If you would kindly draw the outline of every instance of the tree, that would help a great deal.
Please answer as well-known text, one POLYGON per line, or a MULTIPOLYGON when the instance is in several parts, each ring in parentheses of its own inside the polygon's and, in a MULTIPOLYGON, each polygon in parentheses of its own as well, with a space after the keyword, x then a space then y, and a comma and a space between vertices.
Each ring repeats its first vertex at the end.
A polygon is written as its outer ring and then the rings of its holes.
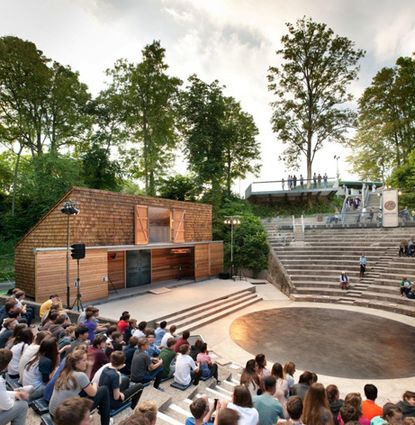
POLYGON ((195 173, 200 183, 206 185, 210 192, 210 200, 217 207, 220 203, 222 193, 225 189, 229 197, 231 193, 231 186, 236 178, 245 177, 249 172, 257 173, 259 166, 256 162, 260 155, 260 149, 255 137, 259 133, 251 115, 243 111, 239 103, 233 98, 224 96, 218 80, 208 84, 199 79, 195 74, 189 78, 189 84, 182 96, 183 131, 185 148, 190 170, 195 173))
POLYGON ((333 31, 324 24, 315 22, 309 18, 304 18, 297 21, 295 25, 287 23, 288 33, 282 37, 282 48, 276 52, 283 60, 281 67, 270 67, 268 77, 270 91, 274 93, 277 99, 273 104, 273 113, 272 120, 273 130, 287 147, 282 157, 288 166, 297 166, 301 156, 305 155, 307 166, 307 179, 311 179, 313 159, 326 141, 344 142, 346 138, 345 133, 352 123, 355 116, 344 104, 353 98, 347 91, 348 86, 357 76, 359 68, 357 64, 360 58, 364 55, 364 51, 354 48, 354 43, 345 37, 334 35, 333 31))
POLYGON ((196 201, 201 193, 203 189, 198 184, 194 176, 186 175, 181 175, 180 174, 162 179, 159 188, 159 196, 163 198, 172 199, 182 201, 196 201))
POLYGON ((399 57, 394 68, 382 68, 374 77, 371 84, 364 92, 359 101, 357 132, 351 143, 354 152, 349 159, 358 173, 365 178, 385 178, 384 174, 402 165, 415 145, 415 62, 412 58, 399 57))
POLYGON ((128 129, 130 142, 134 143, 135 148, 126 148, 121 151, 125 163, 134 177, 144 177, 146 194, 155 195, 158 178, 164 174, 172 158, 172 152, 176 145, 178 136, 177 129, 177 105, 178 89, 181 84, 180 80, 167 74, 168 66, 165 62, 165 49, 161 47, 159 40, 152 43, 142 50, 143 60, 138 64, 129 63, 125 60, 118 60, 113 69, 107 71, 107 75, 112 78, 108 93, 119 106, 122 119, 128 129))

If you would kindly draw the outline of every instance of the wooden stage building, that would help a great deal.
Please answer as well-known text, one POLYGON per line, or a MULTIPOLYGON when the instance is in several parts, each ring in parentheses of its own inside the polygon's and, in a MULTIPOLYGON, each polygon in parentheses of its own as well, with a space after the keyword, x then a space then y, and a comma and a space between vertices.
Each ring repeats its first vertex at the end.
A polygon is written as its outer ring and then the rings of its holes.
MULTIPOLYGON (((176 201, 160 198, 141 196, 74 187, 17 243, 15 254, 16 286, 24 290, 28 296, 39 302, 46 300, 50 294, 58 293, 62 300, 66 300, 66 273, 68 216, 60 211, 67 200, 72 200, 81 211, 78 215, 69 216, 69 244, 82 243, 86 244, 86 257, 80 261, 80 285, 83 302, 107 298, 110 290, 135 287, 173 279, 187 279, 202 280, 219 274, 223 269, 223 241, 212 241, 212 207, 206 204, 176 201)), ((70 257, 70 281, 71 304, 77 295, 75 286, 77 262, 70 257)))

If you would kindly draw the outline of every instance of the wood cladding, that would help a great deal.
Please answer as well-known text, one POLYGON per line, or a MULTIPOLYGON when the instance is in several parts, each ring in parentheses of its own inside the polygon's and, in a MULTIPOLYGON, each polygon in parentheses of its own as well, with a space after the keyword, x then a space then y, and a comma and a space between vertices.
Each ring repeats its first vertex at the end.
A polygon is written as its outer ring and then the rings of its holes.
POLYGON ((151 252, 151 257, 152 271, 151 269, 152 282, 156 282, 166 280, 188 278, 193 278, 194 272, 193 249, 189 249, 187 254, 179 254, 172 252, 172 249, 169 248, 165 249, 153 249, 151 252))
MULTIPOLYGON (((66 300, 66 251, 48 251, 46 252, 38 252, 35 257, 36 268, 35 278, 37 283, 35 297, 35 301, 42 302, 49 298, 50 294, 58 293, 62 300, 66 300)), ((85 259, 80 260, 80 284, 82 299, 83 303, 93 300, 105 298, 108 296, 108 284, 103 280, 107 275, 108 271, 107 264, 107 249, 87 251, 85 259)), ((75 281, 77 274, 77 261, 70 258, 70 275, 71 303, 73 303, 76 297, 76 292, 75 281)))
POLYGON ((108 276, 109 280, 108 285, 109 290, 117 289, 121 289, 125 287, 125 253, 122 251, 114 252, 108 251, 108 276))
POLYGON ((209 245, 207 244, 195 245, 195 279, 200 280, 209 277, 209 245))
POLYGON ((221 243, 213 243, 209 245, 210 254, 209 252, 210 265, 210 269, 209 272, 210 276, 217 275, 223 271, 223 261, 224 253, 223 244, 221 243))
MULTIPOLYGON (((15 252, 16 286, 24 290, 29 297, 37 298, 37 286, 42 285, 42 281, 37 281, 36 262, 34 249, 39 248, 66 247, 67 241, 66 236, 68 220, 70 225, 69 239, 70 243, 84 243, 88 246, 119 245, 134 245, 136 238, 134 215, 136 205, 174 209, 185 211, 184 230, 180 227, 177 237, 182 240, 184 232, 184 242, 210 241, 212 237, 212 209, 210 205, 118 193, 75 187, 68 192, 17 244, 15 252), (70 199, 75 202, 80 211, 78 216, 65 216, 60 210, 64 202, 70 199)), ((62 278, 65 279, 65 271, 62 278)), ((206 275, 204 270, 202 274, 206 275)))
POLYGON ((148 206, 134 205, 134 227, 135 233, 134 244, 147 244, 149 241, 149 227, 148 210, 148 206))

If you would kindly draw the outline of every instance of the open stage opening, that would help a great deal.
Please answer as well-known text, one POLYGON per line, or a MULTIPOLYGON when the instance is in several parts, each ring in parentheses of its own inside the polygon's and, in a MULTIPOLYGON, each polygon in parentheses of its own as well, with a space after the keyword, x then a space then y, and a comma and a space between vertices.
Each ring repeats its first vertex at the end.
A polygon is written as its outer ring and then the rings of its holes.
POLYGON ((281 308, 250 313, 235 320, 231 326, 231 337, 240 347, 253 354, 264 353, 269 361, 283 364, 288 361, 294 361, 298 369, 312 371, 318 374, 355 379, 388 379, 415 376, 415 328, 399 322, 371 315, 344 310, 317 308, 281 308))

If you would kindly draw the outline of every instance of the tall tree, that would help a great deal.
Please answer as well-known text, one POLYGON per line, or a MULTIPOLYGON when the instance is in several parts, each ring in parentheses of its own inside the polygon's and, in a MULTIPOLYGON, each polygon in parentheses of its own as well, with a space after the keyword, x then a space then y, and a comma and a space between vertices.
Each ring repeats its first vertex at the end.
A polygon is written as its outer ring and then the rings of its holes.
POLYGON ((239 103, 233 98, 224 96, 218 81, 207 84, 194 75, 189 78, 189 84, 182 97, 182 109, 184 120, 183 130, 185 147, 190 170, 195 173, 200 183, 207 185, 211 192, 211 200, 215 205, 219 205, 221 194, 225 189, 229 197, 231 193, 231 186, 235 179, 244 177, 249 173, 257 173, 259 169, 258 161, 260 154, 260 147, 256 138, 258 131, 252 116, 243 111, 239 103))
POLYGON ((164 174, 172 158, 172 153, 177 141, 177 105, 178 91, 181 81, 177 78, 167 75, 168 66, 165 62, 165 49, 161 47, 159 40, 152 43, 142 50, 142 62, 135 64, 130 63, 125 60, 118 60, 113 69, 106 71, 112 80, 108 89, 108 95, 120 100, 119 107, 125 124, 129 131, 129 140, 136 146, 122 150, 124 160, 133 176, 144 178, 146 194, 155 195, 157 187, 157 180, 164 174))
POLYGON ((283 60, 281 67, 270 67, 268 76, 269 90, 276 95, 276 100, 273 104, 273 115, 272 120, 273 130, 287 147, 281 158, 290 166, 297 166, 301 156, 305 156, 307 167, 307 178, 311 179, 313 161, 317 152, 326 141, 344 142, 346 138, 346 130, 352 125, 355 114, 344 105, 353 98, 347 91, 348 86, 357 76, 359 59, 364 55, 364 51, 355 48, 354 43, 345 37, 340 37, 324 24, 315 22, 311 19, 303 17, 294 24, 287 23, 288 33, 282 37, 282 48, 276 52, 283 60))
POLYGON ((358 173, 362 176, 368 178, 378 178, 385 173, 389 173, 394 167, 398 167, 403 164, 408 155, 415 147, 415 62, 413 58, 399 57, 394 68, 383 68, 375 76, 370 85, 364 92, 359 101, 357 132, 351 143, 354 152, 349 159, 358 173))

